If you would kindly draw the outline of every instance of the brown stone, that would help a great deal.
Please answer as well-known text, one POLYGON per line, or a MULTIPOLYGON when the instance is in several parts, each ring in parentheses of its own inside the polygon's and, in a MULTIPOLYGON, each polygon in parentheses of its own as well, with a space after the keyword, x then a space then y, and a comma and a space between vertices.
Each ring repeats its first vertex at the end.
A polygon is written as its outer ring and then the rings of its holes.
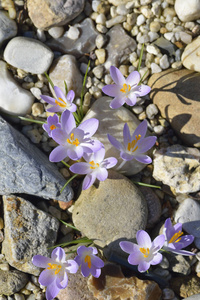
POLYGON ((102 270, 101 277, 97 278, 90 276, 88 280, 88 284, 89 290, 94 294, 95 299, 102 300, 116 299, 119 300, 160 300, 162 293, 157 283, 147 280, 141 280, 135 277, 126 278, 123 274, 120 267, 113 264, 109 263, 104 266, 102 270))
POLYGON ((170 283, 172 288, 176 294, 182 296, 180 297, 186 298, 193 295, 198 294, 200 293, 200 281, 198 277, 194 276, 185 276, 183 277, 177 277, 172 279, 170 283))
POLYGON ((158 107, 161 113, 162 117, 166 119, 169 122, 176 133, 182 140, 182 141, 191 146, 200 147, 200 124, 199 120, 200 104, 200 74, 186 69, 176 70, 171 69, 163 72, 152 75, 148 83, 152 88, 150 96, 153 101, 158 107))

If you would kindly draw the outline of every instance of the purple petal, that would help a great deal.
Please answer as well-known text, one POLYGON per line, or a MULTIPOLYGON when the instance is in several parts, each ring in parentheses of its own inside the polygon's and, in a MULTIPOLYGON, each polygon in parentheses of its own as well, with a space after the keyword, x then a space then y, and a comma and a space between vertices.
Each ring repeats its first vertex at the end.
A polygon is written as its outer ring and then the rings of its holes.
POLYGON ((65 256, 65 252, 61 247, 57 247, 52 251, 51 256, 51 258, 56 261, 59 262, 64 262, 65 260, 66 254, 65 256))
POLYGON ((41 285, 46 286, 50 285, 56 278, 55 272, 50 269, 44 269, 46 270, 42 271, 39 277, 39 280, 38 280, 41 285))
POLYGON ((157 253, 150 262, 152 264, 150 265, 155 265, 160 263, 162 260, 162 254, 158 253, 157 253))
POLYGON ((74 112, 76 111, 77 107, 76 105, 72 103, 70 107, 68 107, 68 110, 73 113, 74 112))
POLYGON ((149 156, 140 154, 141 155, 134 155, 134 158, 138 161, 145 164, 148 164, 152 162, 152 160, 149 156))
MULTIPOLYGON (((77 253, 79 256, 83 256, 84 255, 87 250, 88 252, 88 248, 87 247, 83 245, 84 246, 79 246, 77 249, 77 253)), ((91 248, 90 246, 89 248, 91 248)))
POLYGON ((66 102, 66 98, 64 94, 60 88, 56 86, 54 86, 54 90, 57 98, 59 101, 59 97, 60 98, 66 102))
POLYGON ((90 140, 90 142, 84 143, 85 142, 81 143, 82 149, 83 147, 84 152, 89 153, 95 152, 101 149, 102 147, 102 143, 100 141, 96 140, 90 140))
POLYGON ((104 263, 102 259, 101 259, 97 256, 93 256, 95 255, 91 256, 91 260, 92 266, 93 264, 96 268, 100 268, 104 267, 104 263))
POLYGON ((54 280, 51 284, 47 286, 46 293, 46 298, 47 300, 51 300, 55 298, 59 292, 61 290, 57 287, 56 282, 56 280, 54 280))
POLYGON ((120 151, 124 148, 123 147, 122 144, 118 141, 112 136, 109 134, 107 134, 108 139, 111 144, 120 151))
POLYGON ((75 260, 67 260, 67 262, 68 266, 66 268, 69 273, 73 273, 73 274, 77 272, 79 267, 79 266, 75 260))
MULTIPOLYGON (((194 236, 190 235, 184 235, 186 236, 182 236, 180 241, 176 242, 173 243, 173 244, 175 248, 175 249, 179 250, 186 247, 191 244, 194 240, 194 236)), ((171 246, 171 244, 168 245, 171 246)))
POLYGON ((33 264, 38 267, 42 268, 46 268, 48 267, 48 263, 51 263, 52 262, 51 258, 40 255, 35 255, 34 257, 33 255, 32 262, 33 264))
POLYGON ((161 249, 164 244, 165 240, 165 237, 162 233, 162 235, 157 236, 152 243, 152 247, 156 249, 157 251, 161 249))
POLYGON ((68 157, 73 160, 79 160, 83 155, 83 150, 82 146, 76 146, 78 147, 74 146, 76 147, 71 148, 73 147, 68 148, 67 153, 68 157))
POLYGON ((137 136, 141 135, 140 140, 144 138, 146 134, 147 130, 147 121, 145 120, 141 122, 137 127, 133 134, 131 139, 133 139, 131 140, 135 139, 136 134, 137 136))
POLYGON ((55 99, 49 96, 44 95, 40 95, 41 99, 48 103, 52 105, 55 105, 55 99))
POLYGON ((56 284, 59 289, 63 289, 67 287, 68 281, 68 279, 67 272, 62 272, 64 273, 59 272, 61 273, 58 273, 58 275, 56 279, 56 284))
POLYGON ((112 100, 110 104, 110 108, 115 109, 117 109, 121 107, 125 102, 125 99, 127 98, 123 97, 123 98, 119 96, 116 97, 112 100))
POLYGON ((119 93, 119 88, 118 86, 114 84, 109 84, 111 85, 107 85, 102 88, 102 91, 107 95, 113 97, 117 96, 119 93))
POLYGON ((84 162, 79 162, 74 164, 68 169, 72 172, 78 174, 87 174, 91 172, 91 169, 88 163, 84 162))
POLYGON ((66 142, 67 138, 67 134, 61 129, 56 128, 56 130, 55 128, 52 132, 52 138, 59 144, 64 145, 66 142))
POLYGON ((150 237, 147 232, 143 230, 139 230, 136 235, 137 242, 139 246, 147 248, 151 248, 152 243, 150 237))
POLYGON ((86 176, 83 181, 82 189, 85 190, 92 186, 92 185, 96 179, 96 175, 93 173, 87 175, 86 176))
POLYGON ((144 261, 140 262, 140 264, 138 266, 138 271, 140 272, 144 272, 148 270, 150 266, 150 263, 145 261, 144 261))
POLYGON ((188 256, 195 255, 195 253, 189 251, 183 250, 175 250, 170 247, 168 247, 164 246, 163 249, 167 251, 169 251, 175 254, 178 254, 188 256))
POLYGON ((87 263, 83 262, 81 266, 81 272, 84 277, 88 277, 90 275, 91 269, 89 268, 87 263))
POLYGON ((173 226, 175 231, 176 232, 182 231, 182 223, 177 223, 173 226))
POLYGON ((108 157, 110 158, 106 158, 102 163, 102 166, 106 168, 107 169, 109 169, 115 166, 117 163, 118 162, 116 158, 112 157, 108 157))
POLYGON ((104 168, 100 168, 97 173, 96 176, 96 178, 100 181, 105 181, 107 179, 108 175, 108 171, 104 168))
POLYGON ((130 141, 131 143, 131 137, 129 128, 127 123, 125 123, 123 130, 124 145, 126 149, 128 144, 130 141))
POLYGON ((101 269, 97 269, 93 266, 91 266, 91 273, 93 277, 98 278, 101 274, 101 269))
POLYGON ((49 156, 49 160, 52 162, 59 162, 68 156, 68 149, 64 146, 60 146, 62 145, 58 146, 54 149, 52 151, 49 156))
POLYGON ((165 230, 165 234, 168 242, 169 242, 171 238, 172 238, 175 233, 175 231, 170 218, 166 219, 164 226, 165 230))
POLYGON ((119 70, 119 69, 113 66, 111 66, 110 69, 110 74, 114 82, 118 85, 124 85, 122 84, 126 83, 126 81, 124 77, 120 71, 119 70))
POLYGON ((73 114, 68 110, 66 110, 62 113, 61 118, 61 122, 62 128, 65 132, 69 134, 76 126, 76 124, 73 114))
POLYGON ((155 142, 156 142, 157 138, 156 136, 150 136, 148 137, 147 137, 142 140, 141 141, 138 145, 139 149, 138 148, 138 153, 143 153, 147 151, 154 146, 155 142))
POLYGON ((120 157, 124 160, 128 161, 132 160, 135 156, 125 152, 121 152, 120 155, 120 157))
POLYGON ((141 263, 141 262, 144 258, 141 252, 141 250, 140 252, 138 248, 138 251, 135 251, 130 254, 128 258, 128 262, 133 265, 137 265, 141 263))
POLYGON ((87 249, 91 250, 91 254, 95 255, 98 254, 98 251, 96 247, 87 247, 87 249))
POLYGON ((72 102, 74 100, 75 96, 75 94, 73 90, 70 90, 67 95, 66 97, 68 101, 72 102))
POLYGON ((127 76, 126 83, 131 86, 135 85, 139 85, 138 84, 140 80, 140 73, 137 71, 133 71, 133 73, 132 71, 128 77, 127 76))
POLYGON ((134 106, 136 103, 137 98, 134 92, 132 94, 131 92, 128 96, 125 101, 127 105, 132 106, 134 106))
POLYGON ((142 85, 144 84, 137 86, 137 90, 136 88, 135 93, 138 95, 136 96, 141 96, 139 97, 147 95, 151 90, 151 88, 147 85, 142 85))
POLYGON ((102 148, 94 153, 94 159, 95 163, 101 163, 103 161, 105 154, 105 149, 102 143, 102 148))
POLYGON ((130 254, 135 251, 135 244, 131 242, 127 241, 123 241, 119 243, 120 246, 123 251, 130 254))
POLYGON ((45 110, 48 112, 55 112, 53 113, 59 112, 63 112, 63 108, 57 105, 55 105, 45 110))
POLYGON ((79 125, 78 128, 84 131, 85 135, 88 137, 90 137, 96 132, 99 125, 99 120, 94 118, 93 118, 86 120, 79 125))

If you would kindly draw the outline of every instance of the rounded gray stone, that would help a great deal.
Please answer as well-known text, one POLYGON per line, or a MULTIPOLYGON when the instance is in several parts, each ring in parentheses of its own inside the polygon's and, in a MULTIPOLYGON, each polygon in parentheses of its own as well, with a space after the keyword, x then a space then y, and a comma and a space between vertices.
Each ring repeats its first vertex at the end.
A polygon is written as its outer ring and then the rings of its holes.
POLYGON ((12 271, 4 271, 0 270, 0 295, 4 295, 8 296, 13 294, 19 291, 25 286, 28 281, 28 276, 25 274, 21 272, 16 270, 12 271))
POLYGON ((72 218, 75 225, 83 234, 89 238, 94 239, 96 244, 102 247, 108 245, 112 242, 122 238, 131 239, 135 238, 138 230, 145 229, 147 222, 147 214, 148 214, 146 202, 142 194, 136 186, 126 177, 111 170, 109 173, 109 177, 103 182, 99 182, 98 187, 92 186, 88 190, 82 191, 79 198, 75 203, 72 218))
POLYGON ((8 39, 12 38, 12 37, 16 36, 17 32, 17 26, 15 21, 9 18, 8 14, 6 12, 2 11, 0 11, 0 46, 8 39))
POLYGON ((15 67, 34 74, 42 74, 48 70, 53 60, 54 55, 52 51, 45 45, 41 42, 37 40, 25 37, 15 37, 8 43, 4 51, 4 58, 6 62, 15 67))

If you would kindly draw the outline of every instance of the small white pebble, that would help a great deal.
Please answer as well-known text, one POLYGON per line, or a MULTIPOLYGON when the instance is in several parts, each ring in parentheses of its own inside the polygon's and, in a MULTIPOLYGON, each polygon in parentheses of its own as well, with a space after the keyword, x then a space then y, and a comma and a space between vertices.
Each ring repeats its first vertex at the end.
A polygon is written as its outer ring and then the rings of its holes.
POLYGON ((163 70, 159 67, 161 66, 159 66, 155 63, 151 63, 151 70, 152 74, 161 72, 163 70))
POLYGON ((93 0, 92 3, 92 8, 94 12, 97 12, 97 9, 101 2, 100 0, 93 0))
POLYGON ((42 98, 40 97, 42 93, 40 89, 36 87, 32 87, 30 90, 31 92, 34 96, 36 98, 39 100, 42 98))
POLYGON ((3 263, 1 264, 0 265, 0 270, 7 271, 9 271, 9 264, 7 263, 3 263))
POLYGON ((168 32, 164 34, 164 38, 170 41, 172 41, 170 40, 174 37, 174 33, 172 32, 168 32))
POLYGON ((157 55, 161 52, 160 51, 155 45, 147 45, 146 50, 147 52, 151 54, 157 55))
POLYGON ((150 43, 154 41, 159 38, 159 34, 155 32, 150 32, 152 31, 148 32, 148 36, 149 36, 150 43))
POLYGON ((101 65, 96 66, 95 69, 94 67, 92 71, 96 78, 97 77, 99 79, 101 79, 103 75, 104 69, 105 68, 101 65))
POLYGON ((126 16, 120 15, 118 16, 117 16, 107 21, 106 22, 106 26, 107 28, 111 28, 113 26, 121 23, 125 21, 126 20, 126 16))
POLYGON ((102 13, 98 15, 96 19, 96 23, 99 24, 103 24, 104 26, 106 22, 106 18, 104 14, 102 13))
POLYGON ((78 38, 80 34, 80 32, 78 28, 74 26, 71 26, 67 32, 67 37, 73 40, 79 39, 78 38))
POLYGON ((164 131, 164 127, 162 125, 158 125, 154 127, 154 132, 159 135, 161 135, 164 131))
POLYGON ((145 23, 146 19, 143 14, 140 14, 137 18, 136 24, 138 25, 136 26, 139 26, 145 23))
POLYGON ((166 54, 164 55, 160 58, 160 59, 159 63, 161 68, 164 70, 168 68, 169 68, 170 65, 168 60, 168 56, 166 54))
POLYGON ((64 31, 64 28, 62 27, 56 26, 54 27, 53 27, 48 30, 48 32, 54 39, 58 39, 59 38, 63 35, 64 31))
POLYGON ((185 32, 180 32, 180 38, 183 43, 187 44, 191 43, 192 39, 192 35, 189 34, 185 32))
POLYGON ((96 27, 97 31, 99 31, 99 32, 104 34, 109 30, 106 28, 107 27, 101 24, 97 24, 96 27))
POLYGON ((44 107, 42 103, 34 103, 32 106, 32 115, 36 117, 40 115, 44 112, 44 107))
POLYGON ((106 53, 105 49, 97 49, 96 51, 95 49, 95 53, 100 64, 103 64, 105 61, 106 57, 106 53))

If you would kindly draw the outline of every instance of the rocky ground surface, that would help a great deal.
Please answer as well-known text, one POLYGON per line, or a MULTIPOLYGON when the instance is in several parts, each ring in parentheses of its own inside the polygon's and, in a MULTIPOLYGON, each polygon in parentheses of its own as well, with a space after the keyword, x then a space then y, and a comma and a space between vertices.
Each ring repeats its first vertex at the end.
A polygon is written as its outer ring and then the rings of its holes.
POLYGON ((39 0, 0 0, 0 106, 1 110, 0 125, 0 196, 0 300, 45 300, 45 288, 38 284, 38 277, 40 270, 31 263, 32 257, 37 254, 49 256, 51 247, 61 243, 67 243, 81 236, 95 239, 107 263, 99 279, 85 278, 79 273, 75 275, 70 274, 68 287, 57 295, 57 299, 74 300, 113 299, 161 300, 200 299, 200 124, 199 120, 200 104, 200 55, 200 1, 189 0, 59 0, 55 1, 39 0), (107 139, 107 133, 117 136, 122 141, 122 128, 127 122, 132 132, 142 120, 147 119, 149 134, 157 136, 157 141, 152 154, 153 164, 146 166, 133 161, 123 166, 123 175, 111 170, 108 180, 100 183, 98 188, 92 187, 88 190, 80 192, 82 178, 75 179, 60 195, 59 191, 71 175, 62 163, 52 164, 48 159, 49 152, 57 145, 38 124, 19 120, 16 116, 20 115, 36 120, 45 121, 48 115, 46 111, 47 105, 39 95, 53 95, 44 73, 47 72, 54 84, 64 90, 64 79, 69 89, 74 89, 76 96, 75 102, 79 106, 83 80, 89 59, 91 63, 86 83, 83 105, 85 119, 95 117, 101 121, 96 136, 105 145, 106 155, 117 157, 118 153, 112 148, 107 139), (194 257, 164 254, 162 263, 153 267, 147 275, 139 274, 127 264, 118 246, 119 240, 123 238, 134 239, 138 229, 146 229, 153 239, 161 230, 165 220, 168 216, 177 222, 182 222, 184 231, 195 236, 194 242, 188 249, 198 254, 194 257), (111 65, 117 66, 125 77, 138 68, 140 52, 144 43, 144 51, 140 71, 141 77, 145 74, 144 83, 150 85, 152 89, 149 95, 137 99, 137 104, 130 109, 122 107, 116 111, 109 108, 110 97, 105 97, 102 91, 102 86, 113 83, 108 70, 111 65), (135 185, 133 181, 160 186, 160 189, 135 185), (61 223, 60 219, 76 226, 81 231, 77 232, 61 223), (10 117, 5 114, 11 114, 16 117, 10 117))

